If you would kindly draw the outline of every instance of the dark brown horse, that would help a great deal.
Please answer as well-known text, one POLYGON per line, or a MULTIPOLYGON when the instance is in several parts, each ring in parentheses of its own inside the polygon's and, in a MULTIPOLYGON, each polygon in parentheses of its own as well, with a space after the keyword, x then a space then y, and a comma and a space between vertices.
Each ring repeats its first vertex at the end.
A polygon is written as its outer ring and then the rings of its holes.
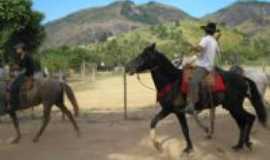
MULTIPOLYGON (((78 136, 80 135, 79 127, 74 119, 72 114, 64 104, 64 94, 66 93, 67 96, 74 108, 75 113, 76 117, 79 113, 79 109, 78 104, 73 91, 70 86, 65 83, 56 80, 46 79, 38 79, 40 80, 35 80, 33 89, 29 90, 25 89, 25 86, 22 86, 20 93, 20 102, 19 107, 14 111, 5 112, 3 109, 0 115, 9 114, 13 122, 17 134, 15 138, 11 143, 18 143, 21 138, 21 134, 19 126, 18 117, 17 119, 16 111, 27 109, 37 106, 41 104, 43 105, 43 122, 41 128, 35 136, 32 142, 38 142, 40 137, 44 131, 50 120, 50 116, 52 108, 55 105, 68 117, 72 124, 78 136)), ((2 90, 0 92, 4 92, 5 83, 1 83, 2 90)), ((2 97, 5 93, 1 93, 2 97)), ((0 103, 4 104, 3 102, 0 103)))

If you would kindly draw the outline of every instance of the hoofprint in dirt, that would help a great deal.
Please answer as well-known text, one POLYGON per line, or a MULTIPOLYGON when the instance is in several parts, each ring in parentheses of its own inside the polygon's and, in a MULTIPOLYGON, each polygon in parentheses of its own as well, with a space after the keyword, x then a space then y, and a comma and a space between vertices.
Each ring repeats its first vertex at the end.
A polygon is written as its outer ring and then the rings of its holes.
MULTIPOLYGON (((204 134, 196 125, 190 117, 189 121, 191 128, 191 136, 197 142, 193 153, 187 155, 182 153, 182 149, 184 149, 185 143, 176 119, 173 115, 161 123, 158 128, 159 138, 162 142, 163 153, 161 153, 155 150, 149 138, 149 125, 151 118, 158 109, 154 107, 137 109, 129 113, 129 120, 125 121, 122 117, 122 113, 118 112, 85 113, 78 120, 79 124, 82 129, 82 138, 75 138, 72 131, 72 128, 68 122, 62 122, 60 116, 53 118, 52 122, 48 127, 46 134, 40 143, 36 144, 31 143, 30 139, 33 135, 36 128, 40 122, 37 120, 24 120, 22 123, 22 130, 25 137, 20 144, 16 145, 7 144, 7 139, 10 138, 13 128, 9 123, 3 123, 0 127, 0 151, 1 159, 6 160, 72 160, 76 159, 79 160, 164 160, 176 160, 180 159, 197 160, 268 160, 270 147, 270 132, 257 125, 252 132, 252 139, 254 143, 254 149, 251 151, 245 150, 237 153, 231 150, 230 146, 236 139, 239 133, 233 132, 237 127, 232 121, 228 114, 220 111, 217 118, 216 133, 213 140, 209 140, 205 139, 204 134)), ((206 122, 208 118, 203 118, 206 122)))

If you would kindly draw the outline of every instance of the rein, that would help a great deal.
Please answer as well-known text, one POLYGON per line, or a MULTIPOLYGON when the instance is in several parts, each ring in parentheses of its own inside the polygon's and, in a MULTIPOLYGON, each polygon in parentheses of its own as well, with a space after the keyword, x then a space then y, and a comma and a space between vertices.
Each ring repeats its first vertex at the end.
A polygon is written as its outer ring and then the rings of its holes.
MULTIPOLYGON (((156 89, 148 86, 149 85, 144 84, 141 79, 139 73, 137 75, 137 79, 142 86, 150 90, 155 91, 156 91, 156 89)), ((159 68, 160 67, 156 66, 152 68, 151 67, 150 71, 153 71, 159 68)))
POLYGON ((150 90, 155 91, 156 91, 154 88, 150 87, 142 82, 142 81, 139 74, 137 74, 137 79, 142 86, 150 90))

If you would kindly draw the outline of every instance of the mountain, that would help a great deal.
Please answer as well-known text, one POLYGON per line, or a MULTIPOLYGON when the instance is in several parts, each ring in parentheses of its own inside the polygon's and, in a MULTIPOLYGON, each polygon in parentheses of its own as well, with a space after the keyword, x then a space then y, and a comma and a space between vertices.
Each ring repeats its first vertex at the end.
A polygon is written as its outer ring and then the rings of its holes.
POLYGON ((259 32, 270 26, 270 3, 268 2, 262 2, 251 0, 253 1, 242 1, 244 2, 239 1, 212 14, 209 14, 203 18, 207 20, 225 24, 230 27, 234 27, 238 29, 242 32, 251 35, 257 34, 257 32, 259 32))
POLYGON ((133 2, 128 0, 126 1, 117 1, 113 3, 103 7, 91 8, 80 11, 67 16, 63 18, 49 23, 45 25, 47 34, 47 37, 44 43, 43 48, 58 47, 63 45, 67 45, 88 44, 88 43, 104 41, 109 37, 133 30, 140 27, 154 25, 169 22, 173 22, 186 19, 195 19, 190 16, 184 12, 174 7, 169 6, 155 2, 151 2, 141 5, 137 5, 133 2))

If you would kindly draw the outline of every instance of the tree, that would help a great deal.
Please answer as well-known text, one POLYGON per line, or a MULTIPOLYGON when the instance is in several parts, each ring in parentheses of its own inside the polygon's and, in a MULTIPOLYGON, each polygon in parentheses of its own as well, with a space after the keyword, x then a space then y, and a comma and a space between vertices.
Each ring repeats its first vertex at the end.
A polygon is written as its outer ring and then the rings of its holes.
POLYGON ((10 59, 13 55, 13 47, 16 43, 21 42, 25 43, 28 50, 32 52, 36 50, 40 45, 45 36, 45 32, 44 28, 41 24, 44 17, 40 12, 34 11, 32 9, 32 0, 0 0, 0 38, 1 56, 5 56, 4 57, 6 61, 10 59))

